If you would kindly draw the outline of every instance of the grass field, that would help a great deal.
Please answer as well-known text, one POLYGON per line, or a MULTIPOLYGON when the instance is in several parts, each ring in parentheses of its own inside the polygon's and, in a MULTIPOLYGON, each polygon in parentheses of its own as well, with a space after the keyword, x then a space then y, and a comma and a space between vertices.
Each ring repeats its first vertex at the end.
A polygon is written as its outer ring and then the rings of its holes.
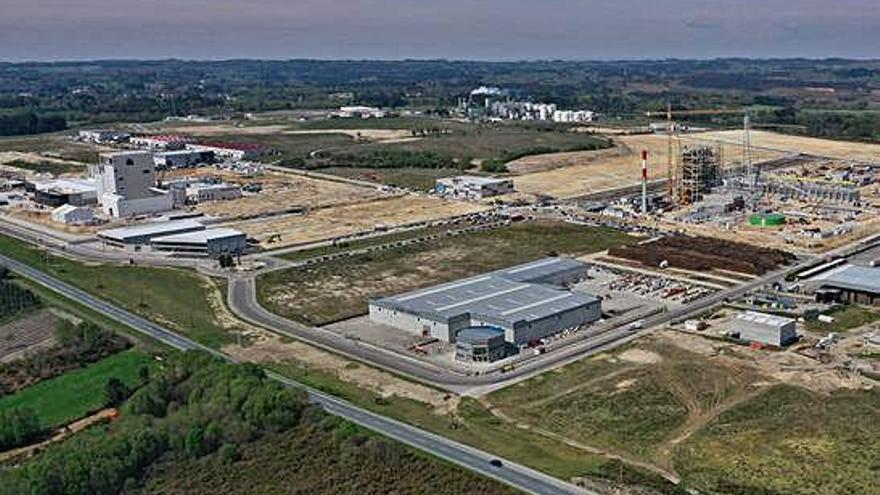
POLYGON ((49 173, 55 175, 78 173, 85 172, 85 167, 69 162, 55 162, 51 161, 33 162, 22 160, 14 160, 5 164, 5 165, 25 170, 32 171, 36 173, 49 173))
POLYGON ((66 138, 67 133, 59 133, 61 134, 43 135, 28 137, 8 137, 0 138, 0 152, 11 151, 30 153, 50 153, 62 159, 85 163, 93 163, 97 161, 98 153, 95 147, 87 144, 74 142, 66 138))
POLYGON ((367 311, 367 301, 373 297, 388 295, 469 276, 533 260, 552 253, 579 255, 602 250, 633 240, 630 236, 611 229, 591 228, 556 222, 535 222, 516 224, 489 231, 454 237, 362 255, 312 266, 272 272, 258 279, 258 296, 262 304, 278 314, 312 324, 322 324, 362 314, 367 311))
POLYGON ((723 414, 707 427, 686 441, 676 453, 675 464, 687 482, 708 492, 735 495, 772 494, 809 495, 871 495, 880 493, 880 430, 876 426, 880 420, 880 394, 877 390, 863 391, 844 391, 823 395, 792 386, 780 385, 769 389, 759 397, 723 414))
POLYGON ((33 410, 39 418, 42 425, 48 428, 55 428, 82 417, 103 407, 105 403, 105 386, 108 380, 115 377, 130 387, 138 386, 140 382, 139 369, 143 366, 150 366, 153 362, 150 356, 138 350, 131 349, 114 355, 88 366, 40 383, 16 393, 0 399, 0 408, 28 408, 33 410))
POLYGON ((27 244, 5 236, 0 236, 0 252, 21 261, 29 264, 95 295, 162 324, 167 325, 204 344, 217 347, 232 340, 229 330, 223 327, 216 321, 209 301, 214 290, 207 279, 193 272, 179 269, 107 264, 87 264, 55 256, 47 256, 41 251, 27 244))
POLYGON ((831 323, 827 323, 816 320, 809 320, 807 323, 807 329, 814 332, 826 333, 833 332, 844 332, 855 329, 874 322, 880 320, 880 311, 868 307, 856 305, 846 305, 829 312, 823 313, 833 317, 835 321, 831 323))

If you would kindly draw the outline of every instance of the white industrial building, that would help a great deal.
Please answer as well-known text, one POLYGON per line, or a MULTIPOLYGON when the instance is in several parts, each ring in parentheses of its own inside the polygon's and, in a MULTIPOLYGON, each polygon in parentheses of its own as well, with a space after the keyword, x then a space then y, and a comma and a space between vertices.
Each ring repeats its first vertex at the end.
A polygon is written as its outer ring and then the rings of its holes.
POLYGON ((63 224, 72 225, 82 225, 94 222, 95 218, 93 210, 90 208, 65 204, 52 211, 51 215, 52 221, 63 224))
POLYGON ((344 118, 359 118, 363 119, 376 118, 384 118, 387 114, 382 110, 376 107, 360 106, 342 106, 333 116, 344 118))
POLYGON ((233 161, 252 160, 271 152, 271 148, 259 144, 251 143, 225 142, 201 142, 197 144, 187 144, 186 149, 190 151, 205 152, 211 152, 217 160, 233 161))
POLYGON ((234 184, 222 183, 210 184, 212 183, 195 183, 186 187, 186 194, 187 202, 196 204, 213 201, 223 201, 240 199, 242 196, 242 191, 240 186, 234 184))
POLYGON ((95 143, 98 144, 112 144, 126 142, 130 139, 130 134, 128 133, 110 130, 80 130, 78 133, 78 139, 82 141, 95 143))
POLYGON ((78 206, 92 205, 98 203, 97 183, 92 179, 65 178, 35 181, 25 184, 25 189, 34 192, 34 201, 40 204, 56 207, 66 204, 78 206))
POLYGON ((168 251, 177 253, 194 254, 213 256, 224 254, 239 254, 245 251, 247 247, 247 239, 246 234, 232 228, 214 228, 203 230, 156 237, 150 240, 150 244, 153 250, 168 251))
POLYGON ((735 316, 730 333, 744 341, 754 342, 781 347, 785 346, 796 341, 798 337, 795 320, 780 316, 752 311, 748 311, 735 316))
POLYGON ((97 184, 98 199, 105 215, 115 218, 123 218, 167 211, 173 208, 173 199, 169 193, 156 188, 155 164, 151 153, 140 151, 129 151, 127 152, 105 153, 100 155, 99 163, 90 167, 90 172, 97 184))
POLYGON ((475 176, 459 176, 455 177, 438 179, 435 184, 435 191, 441 196, 461 198, 477 199, 506 194, 514 192, 514 184, 512 179, 475 176))
POLYGON ((395 296, 371 300, 369 304, 370 321, 401 329, 425 338, 436 338, 445 342, 455 342, 459 331, 475 327, 500 329, 504 334, 504 340, 510 344, 521 346, 594 322, 601 317, 601 301, 590 295, 565 289, 563 285, 574 283, 586 276, 586 265, 576 260, 565 258, 546 258, 534 262, 395 296))
POLYGON ((591 111, 581 110, 556 110, 553 114, 552 119, 554 122, 561 123, 586 123, 593 122, 595 117, 595 113, 591 111))

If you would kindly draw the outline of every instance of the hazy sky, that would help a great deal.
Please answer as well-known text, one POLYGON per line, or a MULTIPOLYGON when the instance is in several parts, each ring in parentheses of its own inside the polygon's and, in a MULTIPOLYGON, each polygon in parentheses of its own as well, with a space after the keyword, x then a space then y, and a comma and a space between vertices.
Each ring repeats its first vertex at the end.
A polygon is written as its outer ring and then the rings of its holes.
POLYGON ((757 57, 880 57, 880 5, 874 0, 290 0, 0 0, 0 61, 118 58, 326 58, 575 59, 757 57))

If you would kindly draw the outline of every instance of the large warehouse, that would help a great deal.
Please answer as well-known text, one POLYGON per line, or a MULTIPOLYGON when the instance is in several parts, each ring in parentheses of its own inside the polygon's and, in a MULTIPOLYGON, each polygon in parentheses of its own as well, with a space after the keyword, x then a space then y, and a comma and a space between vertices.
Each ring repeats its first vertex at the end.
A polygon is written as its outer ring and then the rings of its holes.
POLYGON ((372 300, 369 306, 371 320, 428 338, 433 337, 445 342, 455 342, 460 331, 475 327, 490 327, 502 330, 507 343, 521 346, 597 320, 601 317, 601 301, 590 295, 563 289, 563 285, 582 279, 586 273, 586 265, 575 260, 564 258, 547 258, 538 261, 461 280, 395 296, 372 300))
POLYGON ((223 254, 239 254, 247 250, 247 241, 246 234, 230 228, 213 228, 204 230, 181 233, 153 238, 149 243, 154 250, 169 251, 178 253, 201 254, 212 256, 217 256, 223 254))
POLYGON ((814 277, 807 282, 815 288, 817 297, 827 302, 831 301, 875 305, 880 305, 880 268, 845 264, 814 277))

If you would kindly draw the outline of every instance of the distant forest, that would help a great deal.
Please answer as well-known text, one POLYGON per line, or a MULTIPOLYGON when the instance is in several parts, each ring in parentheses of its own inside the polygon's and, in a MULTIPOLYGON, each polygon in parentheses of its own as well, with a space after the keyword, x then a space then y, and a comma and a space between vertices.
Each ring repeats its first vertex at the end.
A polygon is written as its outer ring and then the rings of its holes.
MULTIPOLYGON (((144 121, 197 113, 227 115, 241 112, 334 107, 349 104, 418 109, 441 114, 477 85, 502 86, 533 99, 601 112, 607 119, 625 121, 642 118, 645 110, 660 110, 671 104, 678 109, 754 107, 759 123, 792 126, 795 131, 820 136, 880 141, 880 61, 822 60, 762 60, 722 59, 705 61, 680 60, 599 62, 545 61, 526 62, 430 61, 323 61, 307 60, 273 61, 235 60, 211 62, 170 60, 0 64, 0 135, 47 132, 73 125, 123 121, 144 121)), ((734 116, 695 118, 694 122, 734 126, 734 116)))

